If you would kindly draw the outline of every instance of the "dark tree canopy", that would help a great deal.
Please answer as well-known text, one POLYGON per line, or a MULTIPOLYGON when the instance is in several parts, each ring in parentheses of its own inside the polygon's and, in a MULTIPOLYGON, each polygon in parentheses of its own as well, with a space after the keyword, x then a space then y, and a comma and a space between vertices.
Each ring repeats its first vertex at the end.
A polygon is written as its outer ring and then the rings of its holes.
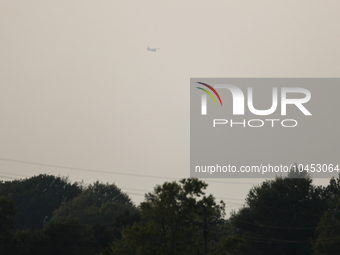
POLYGON ((100 250, 104 251, 108 249, 109 243, 117 238, 121 238, 121 232, 125 225, 131 225, 140 219, 139 213, 128 196, 124 193, 114 184, 104 184, 97 182, 84 188, 76 184, 70 185, 67 179, 51 176, 42 175, 25 180, 1 183, 0 188, 3 193, 13 191, 21 210, 21 218, 15 216, 16 208, 12 197, 0 196, 0 254, 34 255, 45 254, 76 254, 89 255, 98 254, 100 250), (19 219, 35 220, 34 216, 37 216, 38 225, 41 229, 37 231, 17 230, 14 235, 11 231, 14 226, 14 219, 19 219), (50 217, 42 231, 43 221, 46 214, 51 216, 54 209, 58 209, 54 212, 55 217, 50 217))
POLYGON ((292 179, 288 178, 277 178, 274 180, 268 180, 250 190, 246 199, 246 205, 237 212, 232 215, 231 219, 236 229, 238 234, 244 238, 247 244, 243 251, 247 254, 278 254, 288 254, 291 252, 297 252, 297 254, 312 254, 311 243, 315 238, 315 230, 322 214, 327 206, 325 199, 322 198, 322 190, 312 185, 312 180, 309 178, 292 179))
POLYGON ((340 254, 340 178, 336 179, 332 178, 329 185, 322 190, 324 191, 323 195, 328 203, 327 209, 321 219, 316 230, 317 235, 317 239, 314 244, 314 255, 336 255, 340 254))
POLYGON ((11 229, 13 228, 14 224, 13 216, 14 216, 16 212, 16 208, 12 199, 11 195, 7 195, 9 196, 0 196, 0 254, 9 254, 11 251, 12 236, 11 229))
POLYGON ((81 188, 77 183, 71 184, 67 179, 50 175, 43 174, 25 179, 12 181, 0 182, 0 196, 12 193, 13 200, 18 209, 17 213, 14 219, 15 223, 14 230, 20 230, 29 229, 30 231, 41 230, 43 227, 43 221, 45 217, 51 218, 54 210, 58 208, 64 203, 71 200, 81 192, 81 188))
POLYGON ((96 224, 101 224, 105 225, 113 223, 118 215, 125 210, 136 210, 129 196, 121 191, 115 184, 107 184, 96 182, 84 188, 83 193, 81 193, 71 201, 65 203, 53 213, 53 219, 57 220, 67 218, 77 219, 81 223, 90 226, 96 224))
MULTIPOLYGON (((154 192, 146 194, 145 201, 141 203, 140 209, 142 221, 124 229, 122 233, 122 239, 114 241, 111 247, 111 254, 137 254, 141 255, 148 254, 170 255, 179 254, 197 254, 204 249, 203 246, 202 225, 198 222, 203 222, 204 216, 204 206, 206 209, 208 221, 222 221, 224 216, 224 202, 216 203, 213 195, 205 196, 204 191, 208 185, 197 179, 184 179, 178 182, 166 182, 162 185, 155 186, 154 192)), ((215 244, 210 242, 211 246, 217 245, 215 244)))
POLYGON ((165 255, 190 255, 205 254, 205 240, 207 240, 208 255, 235 255, 239 254, 250 255, 260 254, 293 255, 338 255, 340 250, 340 179, 332 178, 326 187, 312 185, 312 179, 303 173, 291 178, 279 178, 268 180, 251 188, 245 200, 245 205, 225 220, 225 203, 217 202, 213 196, 205 194, 206 182, 193 178, 164 183, 155 187, 153 192, 145 194, 145 200, 136 208, 127 194, 114 184, 96 182, 87 186, 69 183, 66 178, 44 175, 40 175, 27 179, 0 183, 0 254, 27 255, 63 254, 138 255, 154 254, 165 255), (47 215, 49 217, 43 230, 43 221, 47 215), (13 232, 14 226, 21 230, 13 232), (203 224, 206 216, 207 226, 203 224))

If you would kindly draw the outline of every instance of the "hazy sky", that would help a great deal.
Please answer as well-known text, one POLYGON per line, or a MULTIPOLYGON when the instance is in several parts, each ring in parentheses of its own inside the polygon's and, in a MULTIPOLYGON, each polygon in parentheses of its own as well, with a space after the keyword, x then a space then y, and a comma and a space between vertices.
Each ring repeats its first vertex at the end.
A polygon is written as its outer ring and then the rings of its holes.
MULTIPOLYGON (((340 2, 311 0, 259 1, 228 1, 151 1, 77 0, 24 1, 0 0, 0 158, 38 163, 134 174, 181 178, 189 176, 189 82, 191 77, 339 77, 340 57, 340 2), (147 46, 161 49, 157 53, 146 51, 147 46)), ((68 175, 71 181, 92 182, 96 180, 114 182, 131 196, 136 203, 143 200, 142 191, 132 189, 151 190, 157 184, 163 183, 166 179, 146 178, 33 165, 0 160, 0 179, 6 180, 17 175, 33 176, 42 173, 68 175)), ((229 209, 237 203, 241 203, 251 185, 247 184, 214 183, 210 182, 209 191, 218 197, 227 197, 241 200, 225 200, 229 209)), ((260 183, 258 179, 237 180, 222 179, 218 181, 260 183)), ((316 183, 327 183, 327 180, 316 180, 316 183)))

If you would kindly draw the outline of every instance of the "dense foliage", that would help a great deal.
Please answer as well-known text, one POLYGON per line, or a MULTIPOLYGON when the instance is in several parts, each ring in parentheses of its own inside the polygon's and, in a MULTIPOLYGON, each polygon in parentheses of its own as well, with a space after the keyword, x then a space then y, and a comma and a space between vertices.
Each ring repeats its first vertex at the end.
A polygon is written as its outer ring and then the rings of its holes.
MULTIPOLYGON (((205 196, 204 190, 208 185, 196 179, 184 179, 178 182, 167 182, 160 186, 156 186, 153 192, 146 195, 145 201, 140 204, 140 210, 142 221, 124 229, 122 234, 123 238, 112 243, 111 248, 111 254, 137 254, 141 255, 145 254, 167 254, 171 255, 178 254, 197 254, 204 250, 202 233, 204 214, 209 222, 223 223, 224 211, 224 202, 216 203, 213 195, 205 196)), ((216 244, 210 244, 211 248, 215 248, 220 240, 216 239, 216 244)))
POLYGON ((161 255, 234 254, 274 254, 333 255, 340 253, 340 179, 331 179, 329 184, 325 187, 314 185, 309 175, 290 176, 295 178, 279 178, 268 180, 251 188, 247 196, 243 207, 233 212, 230 218, 226 219, 224 201, 217 202, 213 195, 205 195, 206 183, 194 178, 171 182, 156 186, 153 192, 145 194, 145 200, 137 208, 132 202, 128 195, 114 184, 96 182, 86 186, 70 182, 65 178, 46 175, 39 175, 28 179, 0 182, 0 254, 37 255, 52 254, 112 255, 116 254, 131 255, 157 254, 161 255))
POLYGON ((80 223, 90 226, 96 224, 100 224, 105 225, 113 223, 116 216, 123 210, 133 210, 135 209, 129 197, 124 193, 114 184, 104 184, 97 181, 92 185, 87 186, 79 195, 72 200, 60 206, 53 214, 53 219, 56 220, 68 218, 78 219, 80 223))
POLYGON ((274 180, 268 180, 259 185, 252 188, 247 196, 245 206, 236 213, 232 215, 231 220, 236 229, 238 234, 246 241, 246 245, 243 249, 244 254, 275 254, 287 254, 291 253, 304 254, 312 254, 311 243, 316 237, 315 229, 324 211, 327 207, 327 202, 322 196, 322 189, 312 185, 312 180, 308 178, 291 179, 289 178, 277 178, 274 180))
POLYGON ((81 193, 81 186, 77 183, 72 184, 68 182, 67 178, 63 178, 44 174, 27 179, 1 182, 0 183, 0 196, 5 196, 11 193, 14 201, 14 202, 18 209, 14 219, 15 222, 14 231, 28 229, 32 232, 38 230, 42 230, 45 217, 52 218, 52 212, 60 207, 65 202, 70 201, 80 193, 81 193))

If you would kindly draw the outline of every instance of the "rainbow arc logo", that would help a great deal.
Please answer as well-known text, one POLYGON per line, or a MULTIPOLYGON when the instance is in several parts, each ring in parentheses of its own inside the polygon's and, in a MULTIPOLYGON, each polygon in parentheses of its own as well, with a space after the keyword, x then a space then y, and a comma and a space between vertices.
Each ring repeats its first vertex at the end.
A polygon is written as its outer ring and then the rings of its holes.
MULTIPOLYGON (((201 82, 197 82, 197 83, 207 87, 208 88, 217 96, 222 107, 222 102, 220 97, 216 90, 211 86, 207 84, 201 82)), ((216 101, 214 97, 211 92, 206 89, 200 87, 196 87, 196 88, 204 91, 212 98, 215 103, 215 105, 217 105, 216 101)))

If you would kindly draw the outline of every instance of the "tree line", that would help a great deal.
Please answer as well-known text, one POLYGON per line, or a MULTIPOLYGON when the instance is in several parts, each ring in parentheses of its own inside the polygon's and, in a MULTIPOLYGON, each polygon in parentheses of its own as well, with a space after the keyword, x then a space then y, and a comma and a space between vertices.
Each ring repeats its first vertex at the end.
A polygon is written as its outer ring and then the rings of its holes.
POLYGON ((137 206, 132 201, 129 196, 114 184, 95 182, 89 185, 70 181, 64 177, 43 174, 35 177, 18 180, 0 182, 0 254, 38 254, 127 255, 159 254, 163 255, 234 254, 279 254, 286 255, 301 254, 319 255, 324 254, 331 255, 340 253, 340 180, 332 178, 327 186, 316 186, 309 175, 291 176, 296 178, 278 177, 253 186, 249 191, 242 207, 227 217, 225 213, 225 202, 216 200, 213 195, 204 193, 208 185, 204 181, 193 178, 164 183, 155 187, 153 191, 146 194, 144 201, 137 206))

